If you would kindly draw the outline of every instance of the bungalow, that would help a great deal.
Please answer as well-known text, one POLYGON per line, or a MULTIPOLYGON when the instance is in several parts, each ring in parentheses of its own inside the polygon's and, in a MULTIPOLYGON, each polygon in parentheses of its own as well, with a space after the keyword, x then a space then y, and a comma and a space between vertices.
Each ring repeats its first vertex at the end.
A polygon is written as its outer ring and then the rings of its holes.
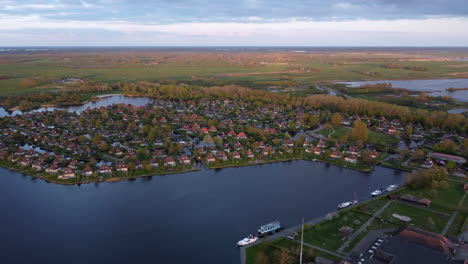
POLYGON ((62 174, 63 175, 58 176, 59 179, 67 179, 74 178, 76 177, 75 172, 73 169, 69 168, 65 168, 62 174))
POLYGON ((171 156, 167 156, 164 160, 164 166, 176 166, 176 163, 173 157, 171 156))
POLYGON ((378 157, 378 152, 374 149, 373 149, 370 154, 371 158, 373 158, 374 159, 378 157))
POLYGON ((51 166, 46 169, 46 172, 50 174, 54 174, 59 172, 59 168, 56 164, 52 164, 51 166))
POLYGON ((388 133, 393 134, 397 131, 397 128, 395 126, 391 126, 388 130, 388 133))
POLYGON ((159 166, 158 160, 154 158, 150 161, 150 165, 153 169, 154 168, 159 166))
POLYGON ((207 157, 206 155, 206 160, 208 163, 215 162, 215 160, 214 156, 210 153, 208 153, 207 157))
POLYGON ((410 203, 413 203, 427 208, 428 207, 430 206, 431 202, 432 201, 426 198, 421 198, 415 197, 411 195, 407 194, 400 196, 400 200, 410 203))
POLYGON ((355 155, 359 155, 360 151, 359 150, 356 146, 349 146, 348 151, 347 149, 347 153, 355 155))
POLYGON ((275 150, 270 146, 268 146, 264 148, 262 152, 263 155, 266 156, 272 154, 276 153, 275 152, 275 150))
POLYGON ((186 165, 189 165, 191 162, 190 158, 186 155, 181 155, 179 158, 179 163, 186 165))
POLYGON ((85 176, 91 176, 93 174, 93 170, 88 164, 81 172, 82 175, 85 176))
POLYGON ((24 157, 26 158, 24 158, 20 161, 20 165, 24 167, 29 166, 31 165, 32 161, 30 158, 24 157))
POLYGON ((345 161, 348 162, 353 163, 353 164, 357 163, 357 159, 355 155, 353 154, 348 155, 346 158, 345 156, 345 161))
POLYGON ((245 133, 244 132, 240 132, 239 134, 238 132, 237 139, 246 139, 247 137, 245 133))
POLYGON ((254 158, 255 156, 251 150, 249 150, 246 152, 246 156, 250 159, 254 158))
POLYGON ((209 132, 217 132, 217 131, 216 127, 212 126, 210 126, 209 130, 208 128, 209 132))
POLYGON ((228 136, 233 137, 231 136, 236 136, 236 133, 232 130, 231 129, 228 133, 228 136))
POLYGON ((76 160, 72 160, 68 165, 68 167, 73 169, 77 169, 78 163, 78 161, 76 160))
POLYGON ((306 149, 307 154, 308 153, 312 153, 316 155, 320 155, 322 153, 321 149, 315 146, 312 146, 306 149))
POLYGON ((228 158, 227 154, 223 151, 219 151, 217 154, 217 158, 223 160, 223 161, 227 161, 228 159, 228 158))
POLYGON ((204 126, 201 130, 201 133, 206 134, 210 133, 209 132, 207 128, 205 127, 204 126))
POLYGON ((112 171, 110 166, 106 164, 104 164, 100 166, 98 170, 99 173, 102 174, 110 174, 112 171))
POLYGON ((126 164, 121 162, 122 163, 118 163, 116 166, 116 170, 119 172, 128 172, 128 166, 126 164))
POLYGON ((323 140, 322 139, 318 141, 320 142, 317 143, 317 147, 320 148, 325 148, 325 144, 323 140))
POLYGON ((462 164, 466 163, 466 159, 462 157, 456 156, 440 153, 432 152, 434 153, 429 154, 430 157, 434 159, 442 160, 447 161, 453 161, 457 163, 462 164))
POLYGON ((243 148, 242 144, 239 142, 237 142, 237 144, 236 142, 234 146, 236 150, 242 150, 243 148))
POLYGON ((341 158, 342 155, 341 154, 338 150, 333 150, 330 155, 330 158, 337 159, 341 158))
POLYGON ((239 153, 240 152, 233 152, 232 155, 233 159, 240 159, 241 157, 239 153))
POLYGON ((303 143, 303 145, 302 143, 303 147, 309 147, 310 145, 310 143, 308 139, 306 138, 303 143))
POLYGON ((41 160, 39 160, 37 161, 32 164, 32 168, 37 171, 40 171, 44 169, 45 163, 41 160))

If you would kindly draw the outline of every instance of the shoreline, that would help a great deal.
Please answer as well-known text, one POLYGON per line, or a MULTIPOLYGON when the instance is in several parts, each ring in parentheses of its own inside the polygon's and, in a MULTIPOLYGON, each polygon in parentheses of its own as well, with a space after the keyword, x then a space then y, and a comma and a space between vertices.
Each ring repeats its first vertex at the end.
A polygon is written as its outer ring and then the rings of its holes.
MULTIPOLYGON (((134 176, 118 177, 114 177, 103 180, 95 180, 72 182, 65 182, 58 180, 49 179, 45 177, 39 173, 29 173, 15 167, 10 167, 0 164, 0 168, 8 170, 19 173, 23 175, 32 177, 32 178, 44 180, 45 182, 60 185, 78 185, 92 183, 110 183, 117 182, 145 177, 161 176, 186 173, 198 171, 203 170, 197 166, 190 169, 179 171, 158 173, 156 174, 146 174, 134 176)), ((232 168, 236 168, 256 165, 271 164, 276 163, 296 161, 319 162, 329 165, 332 165, 341 168, 349 169, 359 171, 365 173, 369 173, 373 171, 376 165, 369 168, 363 169, 341 166, 334 163, 321 160, 317 159, 309 159, 289 158, 291 159, 277 160, 267 161, 263 161, 255 163, 245 163, 233 165, 208 167, 200 161, 205 170, 213 170, 232 168)), ((394 168, 388 168, 392 169, 399 170, 394 168)))

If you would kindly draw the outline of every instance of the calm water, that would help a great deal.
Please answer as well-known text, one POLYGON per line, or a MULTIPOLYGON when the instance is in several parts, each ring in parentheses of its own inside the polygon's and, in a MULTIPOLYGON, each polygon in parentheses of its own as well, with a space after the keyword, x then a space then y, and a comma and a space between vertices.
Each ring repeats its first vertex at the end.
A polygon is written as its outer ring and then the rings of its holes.
MULTIPOLYGON (((94 109, 95 108, 105 107, 109 105, 116 104, 124 103, 125 104, 129 104, 137 106, 142 106, 147 104, 153 101, 153 100, 147 97, 128 97, 121 95, 111 95, 109 96, 101 97, 100 101, 95 102, 91 102, 81 105, 77 106, 63 107, 56 107, 40 108, 32 111, 32 112, 39 111, 44 111, 48 110, 51 111, 55 109, 66 110, 79 113, 83 111, 88 108, 94 109)), ((0 117, 11 115, 24 114, 20 111, 14 111, 11 113, 7 112, 4 108, 0 108, 0 117)))
MULTIPOLYGON (((353 199, 355 191, 359 200, 366 200, 371 191, 392 184, 402 184, 403 176, 400 172, 378 167, 373 173, 365 173, 315 162, 295 161, 290 162, 217 170, 204 170, 197 172, 145 178, 125 182, 66 186, 52 184, 0 168, 1 185, 0 196, 2 215, 0 219, 0 256, 3 263, 239 263, 239 251, 235 245, 237 241, 249 234, 255 232, 259 225, 278 220, 287 227, 299 224, 302 216, 309 220, 335 210, 337 204, 353 199)), ((90 103, 77 107, 61 108, 81 112, 88 107, 94 108, 116 103, 143 105, 151 101, 147 98, 132 98, 119 95, 105 98, 97 103, 90 103)), ((0 114, 9 115, 6 111, 0 110, 0 114)))
POLYGON ((314 162, 296 161, 290 162, 217 170, 205 170, 197 172, 140 179, 115 183, 89 184, 78 186, 66 186, 51 184, 16 173, 1 169, 0 201, 3 214, 0 218, 0 253, 3 263, 239 263, 239 252, 234 243, 257 229, 259 225, 279 219, 285 227, 299 224, 302 216, 309 220, 335 210, 337 204, 352 199, 356 191, 360 200, 367 199, 370 192, 377 188, 384 187, 390 184, 402 184, 403 174, 386 168, 377 168, 373 173, 364 173, 314 162))
POLYGON ((364 84, 388 83, 392 83, 393 87, 398 88, 403 88, 416 91, 426 91, 431 92, 430 95, 433 96, 439 96, 448 95, 458 101, 468 102, 468 90, 449 92, 446 91, 447 88, 468 88, 468 79, 434 79, 430 80, 386 80, 372 81, 350 82, 342 82, 351 87, 357 87, 364 84))

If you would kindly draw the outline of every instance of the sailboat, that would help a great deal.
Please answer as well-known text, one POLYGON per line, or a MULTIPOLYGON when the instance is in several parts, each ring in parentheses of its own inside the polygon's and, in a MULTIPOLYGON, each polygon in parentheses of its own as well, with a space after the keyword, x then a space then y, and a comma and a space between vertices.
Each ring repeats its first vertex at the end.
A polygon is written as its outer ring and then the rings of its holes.
POLYGON ((352 202, 351 200, 351 205, 354 205, 358 203, 357 195, 355 191, 354 195, 355 197, 353 198, 355 198, 352 202))

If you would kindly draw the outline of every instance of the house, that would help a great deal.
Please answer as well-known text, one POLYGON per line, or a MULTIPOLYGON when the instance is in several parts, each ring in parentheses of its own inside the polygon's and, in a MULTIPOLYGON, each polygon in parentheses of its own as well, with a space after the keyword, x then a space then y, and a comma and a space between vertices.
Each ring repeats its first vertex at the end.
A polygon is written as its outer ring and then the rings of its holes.
POLYGON ((176 166, 176 164, 175 159, 171 156, 167 156, 164 160, 164 166, 176 166))
POLYGON ((357 159, 355 155, 353 154, 351 154, 345 157, 345 161, 348 162, 355 164, 357 163, 357 159))
POLYGON ((228 158, 227 154, 223 151, 219 151, 217 154, 217 158, 223 161, 227 161, 228 159, 228 158))
POLYGON ((355 155, 359 155, 360 151, 356 146, 349 146, 348 151, 347 149, 347 153, 355 155))
POLYGON ((370 154, 371 158, 373 158, 374 159, 378 157, 378 152, 374 149, 373 149, 370 154))
POLYGON ((323 140, 322 139, 318 141, 320 142, 317 143, 317 147, 320 148, 325 148, 325 144, 323 140))
POLYGON ((255 156, 251 150, 247 150, 246 155, 249 159, 251 159, 255 157, 255 156))
POLYGON ((39 160, 37 161, 32 164, 32 168, 37 171, 40 171, 44 169, 45 163, 41 160, 39 160))
POLYGON ((99 173, 102 174, 110 174, 112 171, 110 166, 106 164, 104 164, 100 166, 98 170, 99 173))
POLYGON ((322 151, 321 150, 321 149, 315 146, 310 146, 310 147, 306 149, 307 154, 308 153, 312 153, 316 155, 320 155, 322 151))
POLYGON ((239 153, 240 152, 233 152, 232 155, 233 159, 240 159, 241 157, 239 153))
POLYGON ((22 160, 21 158, 20 165, 24 167, 29 166, 31 165, 32 161, 30 158, 24 157, 22 160))
POLYGON ((268 146, 264 148, 262 152, 263 155, 266 156, 272 154, 276 153, 275 152, 275 150, 270 146, 268 146))
POLYGON ((432 201, 426 198, 421 198, 415 197, 411 195, 407 194, 400 196, 400 200, 410 203, 422 206, 427 208, 428 207, 430 206, 431 202, 432 201))
POLYGON ((201 130, 201 133, 206 134, 210 133, 209 132, 207 128, 205 127, 204 126, 201 130))
POLYGON ((153 169, 154 168, 159 166, 158 160, 154 158, 150 161, 150 165, 153 169))
POLYGON ((51 166, 46 169, 46 172, 50 174, 54 174, 59 172, 59 168, 56 164, 52 164, 51 166))
POLYGON ((246 139, 247 137, 245 133, 244 132, 240 132, 239 134, 238 132, 237 139, 246 139))
POLYGON ((93 170, 88 164, 81 172, 82 175, 85 176, 91 176, 93 174, 93 170))
POLYGON ((337 159, 341 158, 342 155, 341 154, 338 150, 333 150, 330 155, 330 158, 337 159))
POLYGON ((179 158, 179 163, 186 165, 189 165, 191 162, 190 158, 186 155, 181 155, 179 158))
POLYGON ((76 177, 75 172, 72 168, 65 168, 63 171, 62 175, 58 176, 59 179, 67 179, 74 178, 76 177))
POLYGON ((206 160, 208 163, 215 162, 215 157, 212 155, 214 154, 208 153, 207 157, 206 155, 206 160))
POLYGON ((217 131, 216 127, 212 126, 209 126, 211 127, 207 130, 210 132, 217 132, 217 131))
POLYGON ((122 163, 118 163, 116 166, 116 171, 121 172, 128 172, 128 167, 125 163, 121 162, 122 163))
POLYGON ((76 160, 72 160, 68 165, 68 167, 73 169, 77 169, 78 163, 78 161, 76 160))

